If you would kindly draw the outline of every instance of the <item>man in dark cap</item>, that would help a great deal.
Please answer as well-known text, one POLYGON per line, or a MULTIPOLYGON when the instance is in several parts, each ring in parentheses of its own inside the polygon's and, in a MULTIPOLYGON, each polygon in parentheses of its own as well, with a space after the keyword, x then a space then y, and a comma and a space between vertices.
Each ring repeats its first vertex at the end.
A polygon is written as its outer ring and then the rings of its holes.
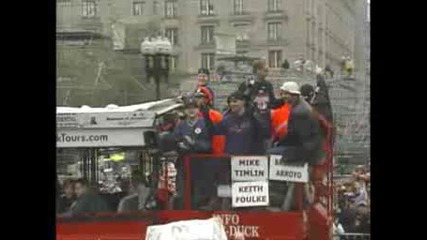
MULTIPOLYGON (((184 170, 183 157, 185 154, 196 153, 211 153, 211 138, 208 130, 206 126, 206 122, 204 118, 199 116, 199 108, 197 100, 192 97, 185 100, 184 104, 186 117, 185 120, 179 122, 175 128, 173 133, 177 146, 178 152, 181 154, 176 163, 177 175, 176 184, 177 192, 178 208, 182 207, 183 192, 184 186, 184 170)), ((195 194, 199 192, 200 188, 196 185, 195 194)), ((193 170, 195 171, 196 166, 193 170)))
POLYGON ((199 108, 197 102, 197 100, 193 98, 190 98, 185 100, 185 111, 186 119, 178 124, 174 130, 173 134, 176 140, 179 151, 186 153, 190 152, 195 153, 209 153, 211 149, 209 136, 203 118, 199 118, 199 108))
POLYGON ((256 113, 246 106, 246 97, 242 92, 236 91, 230 95, 228 99, 230 111, 224 119, 215 126, 215 132, 218 134, 225 135, 225 153, 232 154, 238 154, 242 155, 249 154, 263 154, 263 144, 260 143, 260 139, 264 139, 266 133, 262 129, 269 129, 261 124, 263 123, 257 118, 256 113))

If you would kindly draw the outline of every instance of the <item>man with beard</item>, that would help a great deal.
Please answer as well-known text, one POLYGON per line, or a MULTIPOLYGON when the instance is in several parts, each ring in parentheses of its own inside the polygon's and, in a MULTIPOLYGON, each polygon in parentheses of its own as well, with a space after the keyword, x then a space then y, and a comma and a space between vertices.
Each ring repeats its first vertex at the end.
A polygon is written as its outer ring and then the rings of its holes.
MULTIPOLYGON (((304 164, 309 163, 309 170, 321 157, 321 149, 322 139, 319 124, 309 104, 302 98, 298 84, 294 82, 285 82, 281 88, 281 94, 285 102, 290 105, 291 109, 289 115, 286 133, 277 139, 275 146, 267 151, 268 154, 283 155, 288 163, 304 164)), ((290 210, 293 196, 294 184, 289 184, 286 196, 281 207, 283 210, 290 210)), ((306 183, 306 192, 308 192, 307 185, 306 183)), ((276 187, 281 189, 281 186, 276 187)))

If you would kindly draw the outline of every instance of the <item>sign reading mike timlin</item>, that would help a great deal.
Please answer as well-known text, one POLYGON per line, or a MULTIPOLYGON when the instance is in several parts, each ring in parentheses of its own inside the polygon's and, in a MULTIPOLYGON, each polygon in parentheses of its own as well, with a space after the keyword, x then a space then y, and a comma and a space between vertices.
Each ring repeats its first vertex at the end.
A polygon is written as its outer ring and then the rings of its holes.
POLYGON ((308 165, 307 163, 302 166, 291 165, 287 165, 285 160, 284 160, 283 156, 279 155, 270 155, 270 163, 269 180, 285 181, 292 182, 308 183, 308 165))
POLYGON ((232 181, 260 181, 268 179, 268 156, 233 156, 231 159, 231 177, 232 181))
POLYGON ((255 182, 234 182, 232 185, 232 207, 244 207, 265 206, 269 206, 269 190, 267 181, 257 181, 255 182))

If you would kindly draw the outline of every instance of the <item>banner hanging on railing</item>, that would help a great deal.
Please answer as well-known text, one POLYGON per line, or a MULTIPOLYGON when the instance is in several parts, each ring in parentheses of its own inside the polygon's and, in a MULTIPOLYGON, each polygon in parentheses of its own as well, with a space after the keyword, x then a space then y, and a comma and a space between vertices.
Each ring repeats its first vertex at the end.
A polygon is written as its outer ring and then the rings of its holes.
POLYGON ((232 207, 246 207, 265 206, 269 206, 269 189, 267 181, 257 181, 255 182, 234 182, 232 185, 232 207))
POLYGON ((307 163, 302 166, 286 164, 284 157, 280 155, 270 155, 270 164, 269 179, 271 180, 284 181, 293 182, 308 183, 308 165, 307 163))
POLYGON ((232 181, 262 181, 268 179, 268 156, 231 156, 231 177, 232 181))

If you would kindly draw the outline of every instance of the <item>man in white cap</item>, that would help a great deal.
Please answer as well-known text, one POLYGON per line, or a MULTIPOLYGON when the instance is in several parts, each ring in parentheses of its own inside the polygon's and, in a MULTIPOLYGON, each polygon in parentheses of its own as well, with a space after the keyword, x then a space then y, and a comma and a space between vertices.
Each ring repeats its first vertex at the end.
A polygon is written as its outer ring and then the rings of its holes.
POLYGON ((298 84, 295 82, 285 82, 281 87, 282 94, 285 101, 292 106, 288 122, 288 126, 287 133, 279 139, 277 146, 292 147, 296 149, 295 161, 300 162, 307 162, 310 164, 314 164, 318 158, 318 152, 321 152, 321 134, 319 125, 317 120, 313 114, 311 107, 301 96, 301 93, 298 84))
MULTIPOLYGON (((281 87, 281 94, 285 102, 291 105, 291 111, 289 115, 288 124, 286 134, 280 137, 275 147, 267 151, 268 154, 282 155, 287 162, 306 164, 307 163, 311 166, 317 162, 321 157, 322 151, 321 147, 322 139, 319 124, 309 104, 302 98, 298 84, 295 82, 285 82, 281 87)), ((285 198, 281 207, 284 210, 290 210, 292 201, 293 184, 290 184, 285 198)))

